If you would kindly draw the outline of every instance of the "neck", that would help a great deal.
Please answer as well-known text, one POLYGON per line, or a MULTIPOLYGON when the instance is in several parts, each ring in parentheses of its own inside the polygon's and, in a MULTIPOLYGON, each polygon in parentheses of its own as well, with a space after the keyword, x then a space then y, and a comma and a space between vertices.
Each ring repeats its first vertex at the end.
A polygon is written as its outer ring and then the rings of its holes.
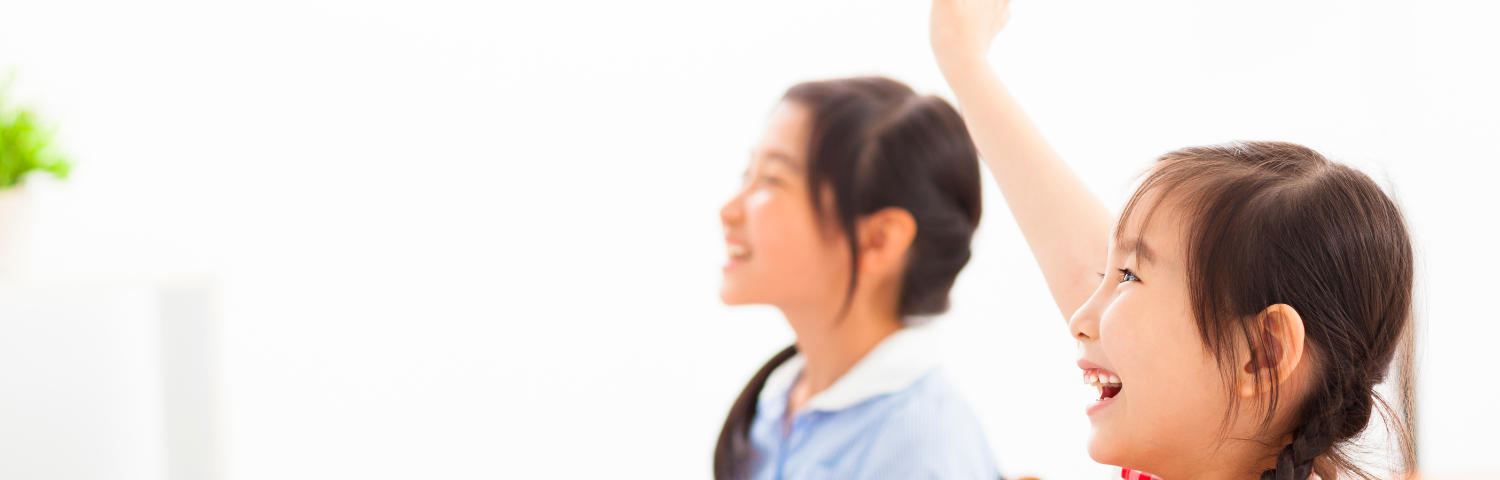
POLYGON ((797 336, 797 346, 805 361, 803 372, 792 393, 790 409, 797 410, 811 397, 825 390, 846 373, 882 341, 903 327, 894 307, 882 308, 856 298, 843 318, 838 317, 842 302, 834 308, 782 309, 797 336))
MULTIPOLYGON (((1281 450, 1281 443, 1262 443, 1266 441, 1244 441, 1226 440, 1223 444, 1217 445, 1198 455, 1197 461, 1189 461, 1174 472, 1170 473, 1149 472, 1165 478, 1188 480, 1250 480, 1259 479, 1264 470, 1274 468, 1277 457, 1281 450)), ((1255 432, 1243 432, 1243 436, 1236 438, 1252 438, 1255 432)))

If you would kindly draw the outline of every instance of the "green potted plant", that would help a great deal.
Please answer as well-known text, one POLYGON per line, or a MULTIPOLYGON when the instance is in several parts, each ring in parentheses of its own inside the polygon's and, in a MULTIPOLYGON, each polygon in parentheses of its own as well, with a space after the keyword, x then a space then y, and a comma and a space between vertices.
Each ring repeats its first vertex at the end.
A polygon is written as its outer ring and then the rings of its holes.
POLYGON ((17 256, 18 242, 28 203, 24 186, 27 179, 31 174, 40 172, 50 174, 59 179, 66 178, 71 168, 71 162, 56 150, 53 140, 53 132, 42 124, 36 114, 28 108, 12 106, 8 100, 8 81, 0 85, 0 276, 9 276, 14 270, 13 266, 17 256))

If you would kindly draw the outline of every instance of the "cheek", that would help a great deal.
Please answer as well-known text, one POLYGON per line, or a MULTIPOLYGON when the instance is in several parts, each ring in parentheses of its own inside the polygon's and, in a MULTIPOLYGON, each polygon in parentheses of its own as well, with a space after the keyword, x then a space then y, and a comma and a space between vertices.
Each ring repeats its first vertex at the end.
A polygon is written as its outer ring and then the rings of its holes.
POLYGON ((1152 443, 1173 443, 1177 441, 1198 442, 1213 434, 1227 408, 1227 398, 1213 359, 1204 350, 1191 315, 1175 307, 1169 299, 1154 299, 1142 292, 1135 296, 1124 295, 1106 310, 1100 321, 1101 345, 1125 381, 1133 420, 1140 432, 1149 435, 1152 443))
POLYGON ((1109 357, 1119 368, 1133 370, 1127 374, 1154 385, 1176 384, 1200 380, 1206 357, 1194 320, 1188 310, 1181 308, 1169 298, 1155 298, 1149 290, 1123 293, 1101 316, 1100 327, 1101 341, 1109 357))
POLYGON ((797 198, 780 198, 768 193, 756 193, 746 198, 746 222, 748 239, 753 253, 753 263, 758 276, 764 281, 801 289, 807 288, 807 284, 826 284, 828 275, 837 269, 842 258, 836 254, 837 244, 822 236, 808 206, 799 202, 797 198))
POLYGON ((1156 334, 1153 323, 1157 320, 1148 303, 1128 293, 1115 300, 1101 315, 1099 326, 1101 347, 1118 373, 1123 377, 1132 399, 1146 400, 1152 392, 1152 387, 1160 382, 1165 374, 1156 360, 1166 350, 1172 348, 1172 342, 1156 334))
POLYGON ((774 267, 779 266, 804 255, 808 241, 806 228, 802 225, 805 221, 802 214, 785 200, 764 192, 750 195, 746 200, 746 220, 747 232, 756 264, 766 267, 774 267))

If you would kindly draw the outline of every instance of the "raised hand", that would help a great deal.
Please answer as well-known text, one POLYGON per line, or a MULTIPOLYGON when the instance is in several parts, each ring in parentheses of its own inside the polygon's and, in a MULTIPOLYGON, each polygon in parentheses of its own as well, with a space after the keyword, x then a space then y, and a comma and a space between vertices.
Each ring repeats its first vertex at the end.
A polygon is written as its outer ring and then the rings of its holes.
POLYGON ((966 67, 983 64, 993 39, 1005 25, 1010 15, 1008 7, 1009 0, 933 0, 930 18, 930 42, 940 67, 946 71, 956 67, 966 67))
POLYGON ((1009 19, 1008 0, 933 0, 930 22, 930 40, 940 68, 958 100, 963 115, 983 159, 989 167, 1044 274, 1050 290, 1064 319, 1070 318, 1098 286, 1103 269, 1113 216, 1052 148, 987 63, 987 55, 994 38, 1009 19))

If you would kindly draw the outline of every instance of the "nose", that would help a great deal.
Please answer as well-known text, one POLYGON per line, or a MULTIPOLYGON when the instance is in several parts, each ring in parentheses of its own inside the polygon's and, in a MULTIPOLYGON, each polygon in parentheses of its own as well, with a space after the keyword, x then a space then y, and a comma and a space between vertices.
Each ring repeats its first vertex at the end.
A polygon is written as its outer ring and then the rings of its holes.
POLYGON ((720 208, 721 224, 726 227, 742 223, 744 216, 743 202, 741 201, 744 194, 744 189, 741 189, 720 208))
POLYGON ((1107 279, 1102 279, 1100 285, 1083 306, 1073 314, 1068 323, 1071 333, 1075 340, 1085 341, 1099 338, 1099 321, 1107 305, 1109 296, 1106 287, 1107 279))

